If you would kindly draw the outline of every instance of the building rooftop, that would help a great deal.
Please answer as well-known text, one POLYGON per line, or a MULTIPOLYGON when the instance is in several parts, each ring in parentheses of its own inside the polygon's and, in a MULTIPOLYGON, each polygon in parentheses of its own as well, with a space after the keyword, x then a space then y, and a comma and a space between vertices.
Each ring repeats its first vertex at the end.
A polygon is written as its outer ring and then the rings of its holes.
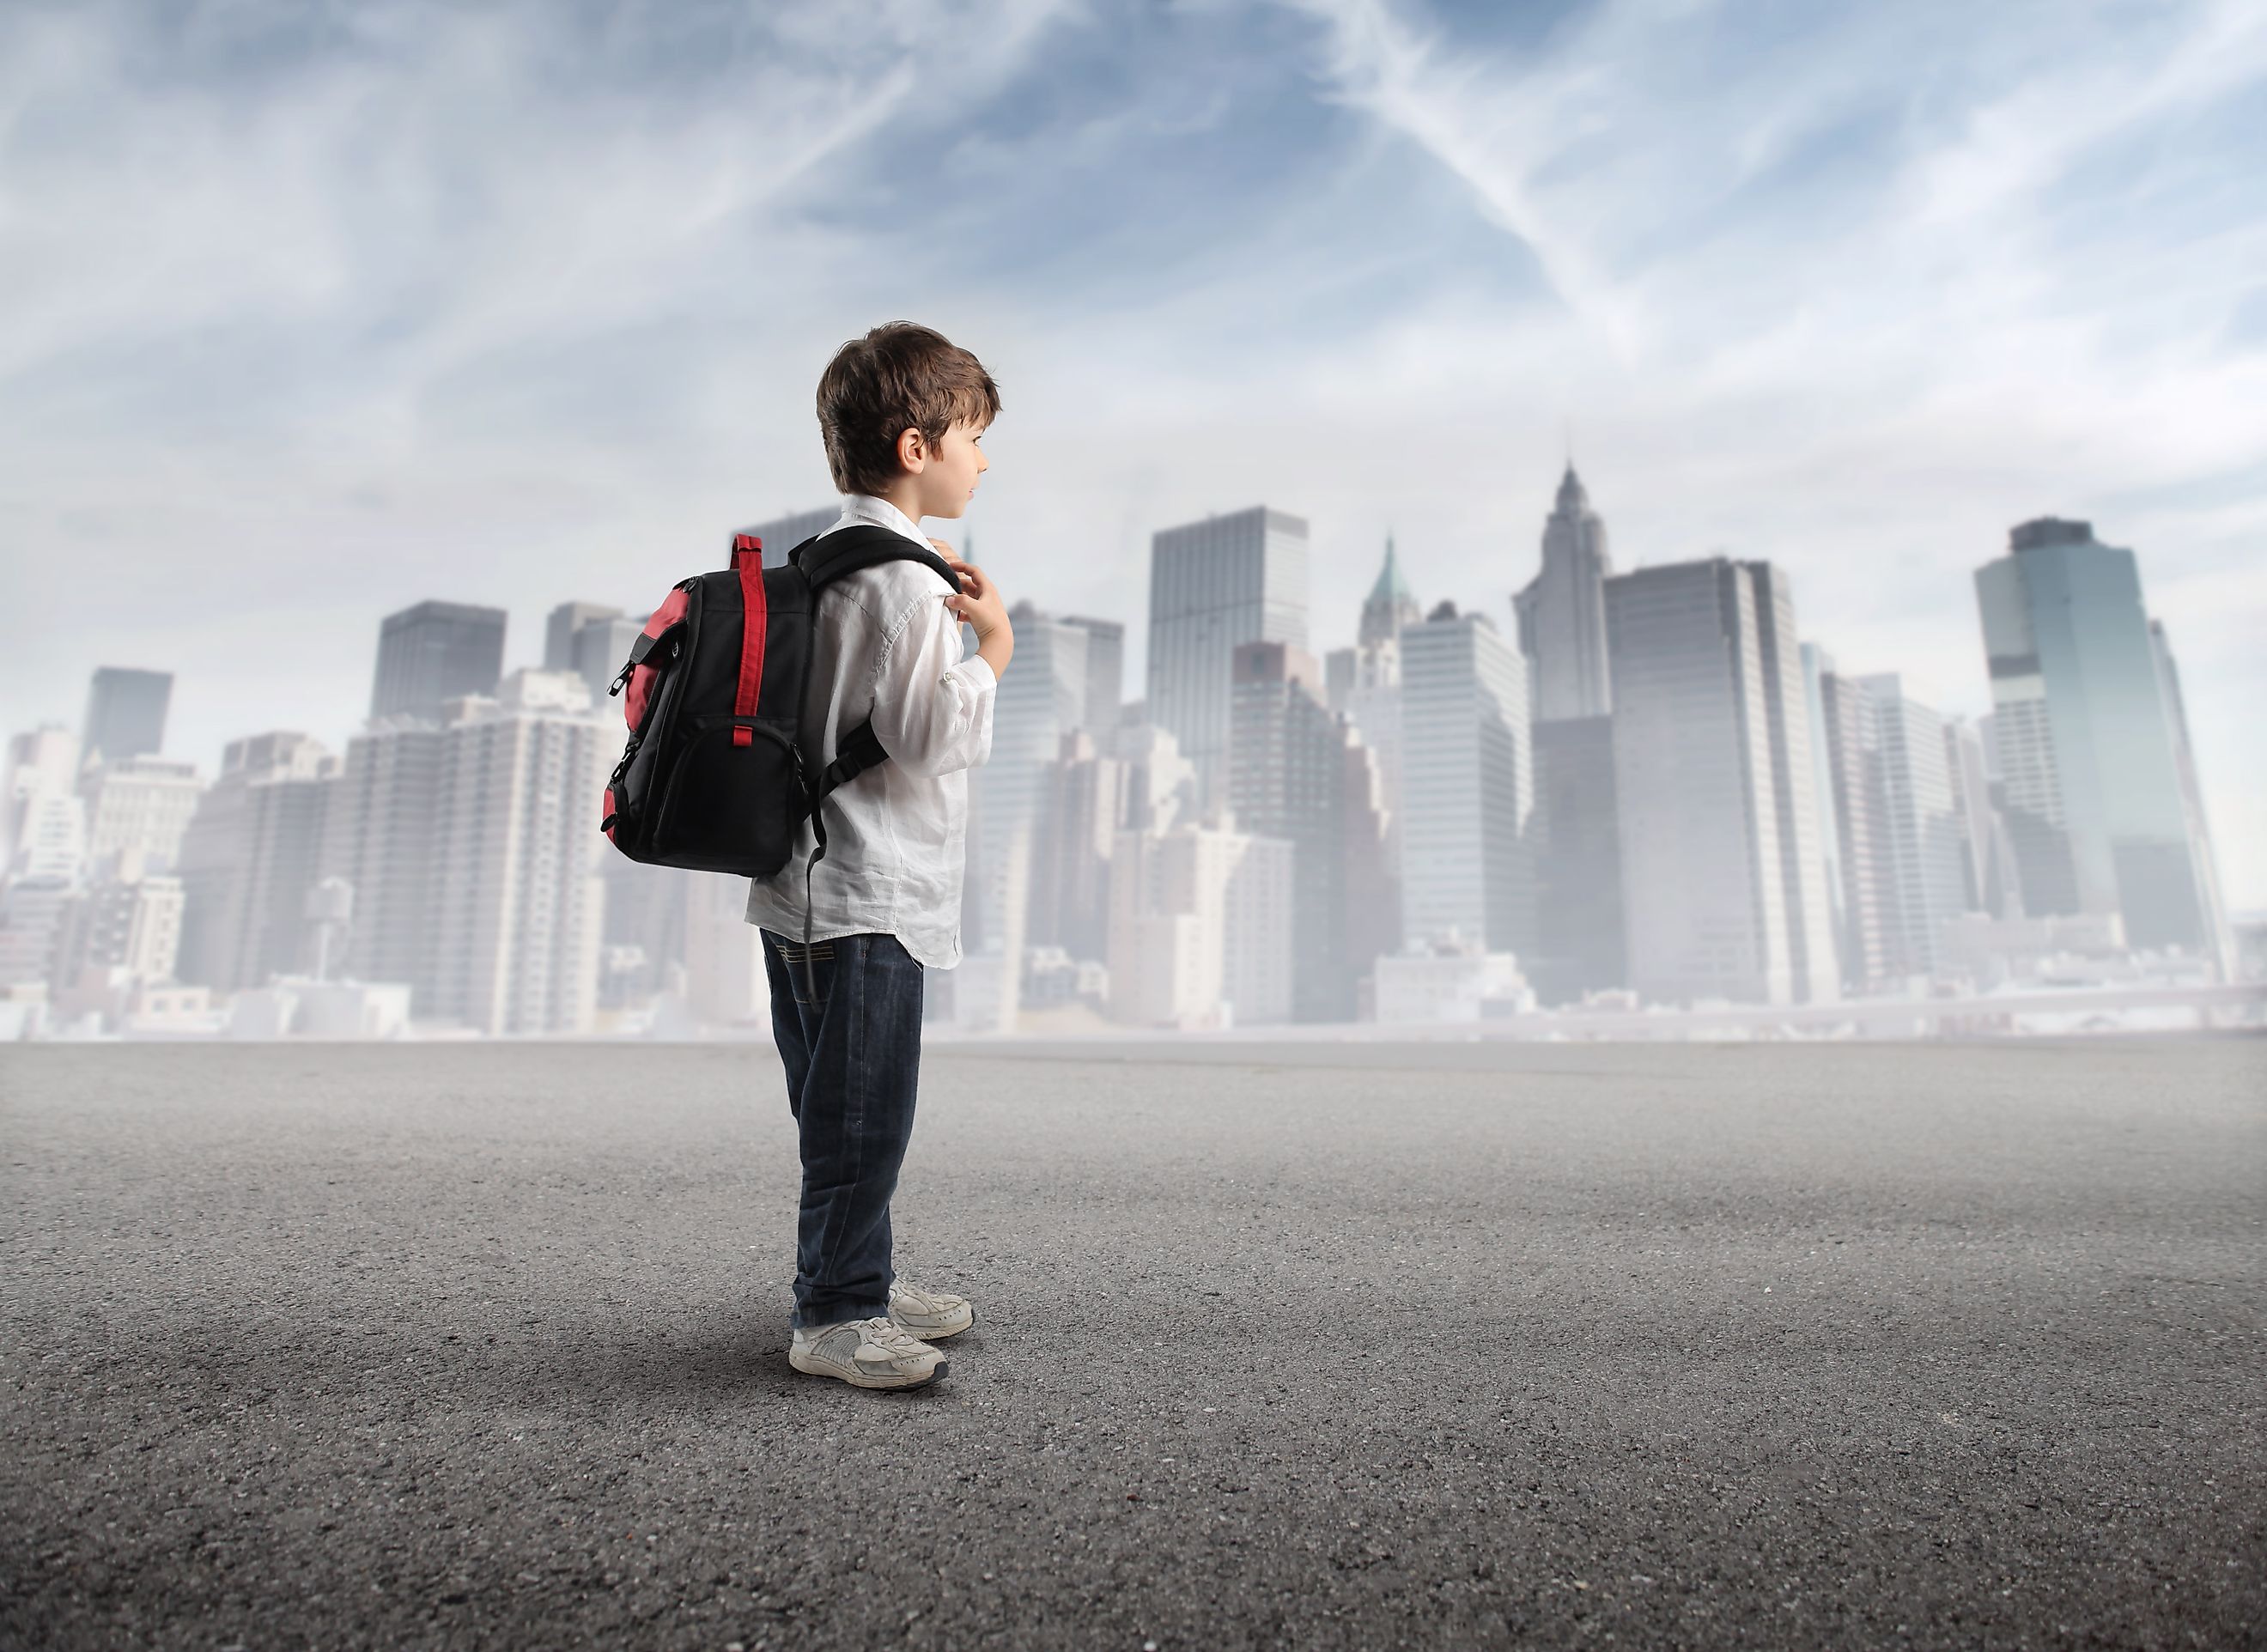
POLYGON ((2020 552, 2065 544, 2085 544, 2093 542, 2091 522, 2046 517, 2021 523, 2011 530, 2009 542, 2010 551, 2020 552))

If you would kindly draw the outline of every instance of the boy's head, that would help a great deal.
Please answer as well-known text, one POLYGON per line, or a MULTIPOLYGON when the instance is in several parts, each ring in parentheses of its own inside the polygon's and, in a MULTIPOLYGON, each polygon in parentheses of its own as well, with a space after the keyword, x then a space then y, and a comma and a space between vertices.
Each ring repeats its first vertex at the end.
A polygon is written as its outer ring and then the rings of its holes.
POLYGON ((926 327, 899 320, 877 327, 839 349, 822 375, 817 395, 818 414, 830 468, 839 491, 891 498, 916 522, 924 516, 960 517, 986 464, 975 440, 998 415, 1001 405, 996 385, 977 358, 926 327))

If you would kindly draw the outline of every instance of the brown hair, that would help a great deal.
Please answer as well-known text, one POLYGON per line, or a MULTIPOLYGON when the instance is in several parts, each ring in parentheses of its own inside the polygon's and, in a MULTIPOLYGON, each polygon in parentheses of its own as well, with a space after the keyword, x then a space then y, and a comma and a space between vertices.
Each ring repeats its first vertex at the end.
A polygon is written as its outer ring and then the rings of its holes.
POLYGON ((822 374, 817 394, 818 415, 833 480, 841 493, 878 494, 904 473, 897 454, 898 438, 907 427, 916 428, 933 449, 958 422, 986 428, 997 417, 1001 405, 996 384, 973 355, 952 344, 932 328, 895 320, 842 345, 822 374))

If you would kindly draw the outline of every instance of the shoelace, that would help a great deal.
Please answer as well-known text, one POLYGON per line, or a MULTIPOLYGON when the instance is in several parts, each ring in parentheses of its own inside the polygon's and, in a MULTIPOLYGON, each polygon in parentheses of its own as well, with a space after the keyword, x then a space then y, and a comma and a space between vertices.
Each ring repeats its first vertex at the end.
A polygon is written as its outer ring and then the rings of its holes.
POLYGON ((928 1346, 884 1315, 864 1320, 864 1340, 879 1347, 893 1355, 918 1355, 927 1351, 928 1346))

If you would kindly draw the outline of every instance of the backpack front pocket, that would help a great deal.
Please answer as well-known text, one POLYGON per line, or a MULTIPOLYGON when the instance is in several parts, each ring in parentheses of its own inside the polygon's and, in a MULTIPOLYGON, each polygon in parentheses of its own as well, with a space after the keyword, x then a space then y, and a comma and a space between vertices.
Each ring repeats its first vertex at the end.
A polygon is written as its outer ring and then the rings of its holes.
POLYGON ((786 866, 803 811, 804 784, 797 752, 786 734, 752 717, 712 713, 692 719, 661 794, 651 840, 655 854, 664 860, 690 862, 738 875, 767 876, 786 866), (735 743, 738 728, 751 731, 746 744, 735 743))

